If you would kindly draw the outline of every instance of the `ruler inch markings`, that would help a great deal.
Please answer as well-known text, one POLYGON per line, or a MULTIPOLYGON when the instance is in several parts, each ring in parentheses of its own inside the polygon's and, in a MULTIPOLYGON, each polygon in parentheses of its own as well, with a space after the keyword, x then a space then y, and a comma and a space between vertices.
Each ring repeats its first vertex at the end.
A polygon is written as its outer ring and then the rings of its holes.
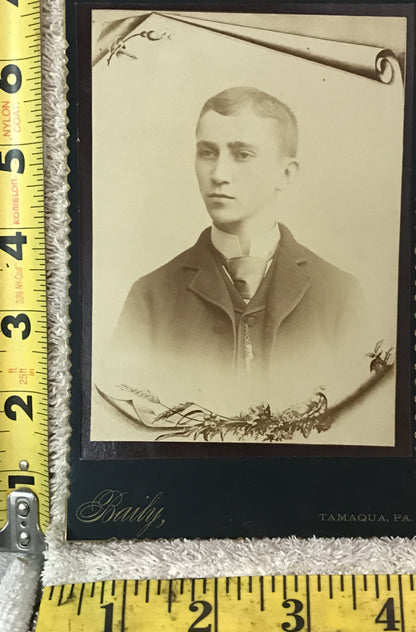
POLYGON ((214 579, 214 632, 218 632, 218 579, 216 576, 214 579))
POLYGON ((146 580, 146 587, 145 600, 147 604, 149 602, 150 592, 150 580, 146 580))
POLYGON ((168 582, 168 612, 171 613, 172 607, 172 602, 173 598, 172 591, 173 590, 172 585, 172 579, 169 579, 168 582))
POLYGON ((14 57, 11 59, 3 59, 5 58, 0 59, 0 62, 7 62, 14 61, 12 62, 26 61, 31 59, 38 58, 38 55, 30 55, 32 56, 22 57, 18 58, 14 57))
POLYGON ((64 593, 65 585, 61 585, 60 590, 58 604, 59 607, 62 603, 62 601, 64 593))
POLYGON ((311 632, 311 616, 310 595, 310 580, 309 575, 306 575, 305 582, 306 580, 306 602, 307 624, 307 632, 311 632))
POLYGON ((127 580, 124 580, 123 583, 122 604, 121 620, 120 625, 120 632, 125 632, 126 628, 126 610, 127 588, 127 580))
POLYGON ((81 614, 81 611, 83 598, 85 586, 85 584, 82 584, 78 602, 77 615, 78 616, 82 615, 81 614))
POLYGON ((285 578, 288 597, 287 611, 279 615, 280 595, 262 608, 262 584, 267 598, 270 594, 272 576, 251 576, 253 591, 249 593, 248 588, 250 576, 228 578, 223 577, 201 578, 150 580, 110 580, 100 582, 101 589, 93 601, 95 584, 84 583, 45 587, 41 603, 36 632, 55 632, 58 619, 62 630, 83 630, 96 629, 96 618, 103 618, 102 608, 114 615, 113 625, 109 627, 103 621, 98 628, 104 632, 127 632, 131 630, 154 632, 156 620, 160 630, 200 630, 214 632, 244 629, 241 625, 242 617, 248 621, 251 630, 302 630, 306 632, 355 632, 359 630, 395 630, 399 632, 411 632, 416 610, 411 590, 410 575, 390 575, 390 597, 387 587, 387 575, 378 575, 379 597, 375 591, 375 574, 365 590, 363 575, 344 575, 344 591, 340 579, 333 575, 333 591, 331 599, 326 588, 331 575, 321 575, 321 590, 318 592, 318 575, 298 575, 298 599, 293 599, 295 575, 277 576, 280 593, 285 578), (194 619, 190 618, 189 607, 202 593, 204 584, 211 608, 208 612, 204 600, 196 604, 194 619), (243 588, 240 601, 235 590, 226 591, 227 579, 230 587, 238 578, 243 588), (195 625, 209 616, 205 625, 195 625), (182 598, 178 599, 180 581, 182 598), (363 597, 362 607, 357 606, 363 597), (107 596, 111 590, 111 602, 107 596), (354 598, 357 607, 352 607, 354 598))
POLYGON ((353 610, 356 610, 357 608, 356 586, 355 576, 354 574, 352 575, 351 576, 352 592, 353 606, 353 610))
POLYGON ((400 575, 398 575, 399 600, 400 608, 400 610, 401 632, 405 632, 405 623, 404 612, 403 595, 402 584, 402 580, 400 575))
POLYGON ((37 140, 35 141, 24 142, 14 143, 0 143, 0 146, 8 147, 11 146, 16 146, 17 144, 20 146, 29 146, 38 145, 42 144, 42 142, 37 140))

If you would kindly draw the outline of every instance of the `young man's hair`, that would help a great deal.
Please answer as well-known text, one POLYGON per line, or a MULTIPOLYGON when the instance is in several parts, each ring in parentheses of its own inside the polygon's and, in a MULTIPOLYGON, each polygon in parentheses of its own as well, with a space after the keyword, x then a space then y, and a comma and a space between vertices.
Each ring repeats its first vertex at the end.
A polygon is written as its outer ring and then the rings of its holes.
POLYGON ((208 99, 202 108, 199 119, 207 112, 212 110, 219 114, 226 116, 234 115, 246 107, 251 107, 256 115, 262 118, 270 118, 275 120, 279 144, 282 153, 288 157, 295 157, 297 153, 298 139, 298 129, 296 117, 288 106, 271 95, 255 88, 251 87, 234 87, 223 91, 208 99))

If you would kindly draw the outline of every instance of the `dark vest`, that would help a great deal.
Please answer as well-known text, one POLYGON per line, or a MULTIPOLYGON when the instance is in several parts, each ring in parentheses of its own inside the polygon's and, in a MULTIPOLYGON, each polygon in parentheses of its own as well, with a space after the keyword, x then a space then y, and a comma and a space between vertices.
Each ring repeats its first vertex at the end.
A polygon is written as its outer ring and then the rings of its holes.
POLYGON ((237 290, 225 269, 223 256, 212 246, 214 256, 231 299, 234 309, 234 324, 235 338, 234 361, 238 373, 243 374, 249 373, 254 374, 263 372, 267 364, 267 355, 264 342, 265 331, 267 316, 267 302, 275 260, 274 256, 265 276, 252 299, 247 304, 237 290))

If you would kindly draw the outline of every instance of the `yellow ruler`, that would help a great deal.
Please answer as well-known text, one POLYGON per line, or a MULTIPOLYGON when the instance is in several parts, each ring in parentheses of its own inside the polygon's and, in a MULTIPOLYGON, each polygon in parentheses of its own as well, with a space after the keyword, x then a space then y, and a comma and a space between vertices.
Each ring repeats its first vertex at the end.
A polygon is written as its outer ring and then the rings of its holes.
POLYGON ((385 631, 416 632, 416 577, 412 575, 355 575, 319 576, 307 576, 223 577, 214 579, 136 580, 120 580, 46 587, 42 598, 36 632, 163 632, 248 632, 252 631, 317 632, 380 632, 385 631))
POLYGON ((34 553, 42 549, 44 532, 49 519, 48 468, 46 293, 44 222, 40 25, 40 0, 0 0, 0 530, 0 549, 34 553))

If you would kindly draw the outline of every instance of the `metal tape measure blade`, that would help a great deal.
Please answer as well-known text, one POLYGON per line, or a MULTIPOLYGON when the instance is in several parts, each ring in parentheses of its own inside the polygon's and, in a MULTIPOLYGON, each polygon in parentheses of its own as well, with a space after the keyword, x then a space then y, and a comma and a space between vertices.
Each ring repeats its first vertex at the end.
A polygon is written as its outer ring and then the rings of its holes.
POLYGON ((45 259, 41 74, 40 28, 40 0, 0 0, 0 315, 0 530, 0 547, 10 551, 10 525, 14 529, 18 539, 13 544, 15 550, 26 551, 31 548, 31 521, 20 519, 11 508, 16 501, 15 492, 21 490, 23 495, 33 493, 37 501, 29 502, 30 512, 37 511, 36 521, 44 532, 49 522, 48 443, 46 284, 45 259), (8 526, 8 537, 4 535, 8 526))
POLYGON ((146 632, 152 632, 156 629, 172 632, 236 632, 242 630, 271 630, 287 632, 328 632, 387 631, 414 632, 416 628, 416 604, 415 577, 411 575, 371 575, 365 576, 343 575, 301 576, 227 577, 204 579, 143 580, 120 580, 46 587, 43 594, 36 632, 51 632, 58 629, 63 632, 125 632, 136 629, 146 632))

